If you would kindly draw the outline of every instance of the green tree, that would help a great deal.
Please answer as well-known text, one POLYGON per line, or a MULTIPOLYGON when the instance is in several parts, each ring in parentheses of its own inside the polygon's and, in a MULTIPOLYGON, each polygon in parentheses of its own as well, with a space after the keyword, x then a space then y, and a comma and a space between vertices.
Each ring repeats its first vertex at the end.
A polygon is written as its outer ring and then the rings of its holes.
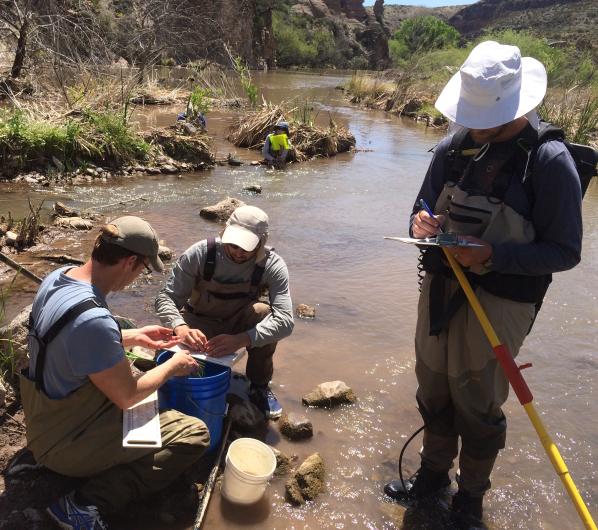
POLYGON ((432 16, 421 16, 405 20, 394 34, 390 44, 391 53, 397 58, 405 59, 414 54, 417 53, 457 46, 459 44, 460 34, 456 29, 437 18, 432 16))

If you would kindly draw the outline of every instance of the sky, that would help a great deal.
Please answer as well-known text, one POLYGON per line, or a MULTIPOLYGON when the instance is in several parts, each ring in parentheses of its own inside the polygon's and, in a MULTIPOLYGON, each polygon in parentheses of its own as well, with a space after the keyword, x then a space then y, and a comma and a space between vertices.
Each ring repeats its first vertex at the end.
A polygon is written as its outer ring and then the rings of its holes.
MULTIPOLYGON (((398 4, 399 5, 412 5, 428 7, 440 7, 447 6, 458 5, 473 4, 478 0, 462 0, 458 1, 446 0, 409 0, 405 1, 401 0, 385 0, 384 5, 398 4)), ((365 0, 364 3, 365 6, 374 6, 374 0, 365 0)))

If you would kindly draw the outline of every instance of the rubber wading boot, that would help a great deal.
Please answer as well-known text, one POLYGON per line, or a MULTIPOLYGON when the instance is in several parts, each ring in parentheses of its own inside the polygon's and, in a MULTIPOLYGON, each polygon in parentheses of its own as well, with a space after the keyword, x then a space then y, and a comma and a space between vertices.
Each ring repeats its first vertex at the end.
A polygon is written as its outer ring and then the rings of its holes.
POLYGON ((479 496, 473 496, 466 491, 460 489, 454 496, 452 502, 452 510, 453 514, 458 521, 464 523, 473 524, 473 525, 481 523, 483 514, 483 497, 479 496))
POLYGON ((401 501, 417 500, 432 496, 450 485, 451 481, 447 472, 436 472, 429 469, 422 464, 420 468, 412 478, 404 481, 405 489, 400 479, 392 481, 385 485, 384 490, 385 494, 394 500, 401 501))

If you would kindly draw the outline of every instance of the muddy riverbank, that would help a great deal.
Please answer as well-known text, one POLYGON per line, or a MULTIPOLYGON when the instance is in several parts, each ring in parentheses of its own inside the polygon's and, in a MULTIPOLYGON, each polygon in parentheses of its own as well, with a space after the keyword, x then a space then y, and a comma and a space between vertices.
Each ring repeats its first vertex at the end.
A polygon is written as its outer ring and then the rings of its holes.
MULTIPOLYGON (((156 227, 161 239, 179 255, 196 240, 216 234, 222 226, 200 218, 198 210, 227 196, 236 196, 267 211, 271 219, 271 242, 289 266, 293 301, 316 306, 315 320, 299 320, 292 336, 281 342, 276 352, 274 386, 286 411, 305 413, 313 423, 314 438, 301 442, 290 442, 281 437, 274 425, 267 430, 266 441, 301 460, 318 450, 326 461, 326 492, 302 508, 293 508, 284 503, 284 479, 274 479, 264 500, 252 508, 238 509, 215 494, 206 519, 206 528, 369 528, 403 528, 403 510, 383 499, 382 484, 397 474, 397 458, 404 440, 421 424, 414 397, 415 387, 413 344, 417 298, 416 251, 409 246, 381 239, 385 235, 406 235, 409 212, 432 154, 427 151, 439 141, 442 133, 380 112, 352 108, 335 87, 345 81, 340 77, 275 72, 257 80, 274 102, 292 94, 314 101, 322 125, 331 116, 354 133, 360 152, 289 166, 284 172, 246 165, 238 167, 218 166, 206 172, 115 179, 109 182, 47 190, 15 183, 1 189, 0 213, 25 211, 27 197, 61 200, 78 209, 143 195, 149 200, 110 208, 108 217, 129 213, 142 215, 156 227), (343 379, 359 397, 357 404, 332 411, 305 409, 300 397, 322 381, 343 379), (249 184, 260 184, 263 192, 256 196, 242 190, 249 184)), ((598 449, 598 433, 591 418, 598 416, 597 385, 594 375, 598 362, 597 310, 598 236, 598 188, 594 182, 584 198, 584 245, 581 265, 556 277, 537 321, 520 354, 520 362, 532 362, 534 367, 525 373, 538 408, 592 513, 597 514, 598 470, 594 455, 598 449)), ((512 395, 505 408, 509 421, 507 445, 497 464, 487 502, 486 521, 491 528, 551 529, 572 528, 578 524, 576 514, 517 400, 512 395)), ((154 274, 108 300, 113 311, 136 318, 140 324, 153 322, 153 299, 166 277, 154 274)), ((225 158, 229 152, 250 163, 256 152, 233 147, 223 139, 232 113, 218 110, 208 114, 208 129, 215 134, 216 158, 225 158)), ((36 287, 18 279, 8 300, 7 318, 31 300, 36 287)), ((133 117, 143 126, 170 124, 177 109, 162 107, 133 117)), ((75 257, 86 255, 91 235, 82 238, 66 236, 54 243, 75 257)), ((405 466, 408 472, 416 469, 419 440, 415 440, 406 455, 405 466)), ((170 525, 157 519, 146 529, 187 528, 184 518, 170 525)), ((132 521, 119 523, 123 529, 138 530, 132 521)), ((16 439, 8 442, 14 451, 16 439)))

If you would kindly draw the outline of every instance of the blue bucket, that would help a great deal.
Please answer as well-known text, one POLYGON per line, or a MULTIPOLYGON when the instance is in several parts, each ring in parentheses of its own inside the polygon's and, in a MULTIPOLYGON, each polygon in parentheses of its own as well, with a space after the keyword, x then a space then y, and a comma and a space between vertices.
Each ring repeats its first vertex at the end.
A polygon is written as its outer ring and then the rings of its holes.
MULTIPOLYGON (((204 377, 174 377, 168 380, 158 391, 160 409, 175 409, 185 414, 199 418, 207 425, 210 433, 210 444, 208 452, 218 446, 222 435, 224 417, 226 410, 226 396, 231 382, 231 368, 214 363, 205 362, 204 377)), ((157 364, 160 365, 172 357, 173 351, 162 351, 157 358, 157 364)))

